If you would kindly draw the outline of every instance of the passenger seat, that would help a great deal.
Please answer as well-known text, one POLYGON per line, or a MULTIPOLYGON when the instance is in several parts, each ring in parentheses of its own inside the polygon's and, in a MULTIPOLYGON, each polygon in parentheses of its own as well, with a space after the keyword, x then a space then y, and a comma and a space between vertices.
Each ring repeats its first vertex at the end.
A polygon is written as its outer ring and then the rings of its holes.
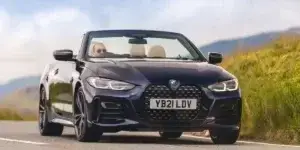
POLYGON ((146 56, 146 52, 145 47, 143 44, 132 44, 132 46, 130 52, 130 56, 133 57, 144 57, 146 56))
POLYGON ((159 45, 154 45, 156 46, 152 46, 148 52, 148 57, 160 58, 164 58, 166 57, 166 53, 164 48, 163 47, 159 45))

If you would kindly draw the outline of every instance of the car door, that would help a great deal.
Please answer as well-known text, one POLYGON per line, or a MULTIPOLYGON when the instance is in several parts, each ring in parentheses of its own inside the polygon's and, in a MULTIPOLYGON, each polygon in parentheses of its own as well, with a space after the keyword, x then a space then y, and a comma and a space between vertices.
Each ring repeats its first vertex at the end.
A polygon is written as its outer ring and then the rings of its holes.
POLYGON ((75 62, 69 61, 65 61, 61 63, 60 64, 58 72, 59 84, 60 85, 56 86, 58 94, 57 95, 57 100, 62 104, 62 108, 63 112, 62 111, 62 116, 66 117, 66 119, 71 117, 72 111, 73 92, 72 91, 72 81, 73 83, 72 73, 75 68, 75 62))
POLYGON ((61 116, 62 116, 63 112, 64 112, 63 107, 64 106, 62 98, 61 99, 61 94, 63 91, 62 92, 61 87, 63 84, 63 79, 62 79, 60 71, 61 71, 61 62, 57 62, 53 65, 55 66, 50 70, 48 78, 49 86, 49 99, 51 102, 51 106, 55 112, 57 114, 61 116))

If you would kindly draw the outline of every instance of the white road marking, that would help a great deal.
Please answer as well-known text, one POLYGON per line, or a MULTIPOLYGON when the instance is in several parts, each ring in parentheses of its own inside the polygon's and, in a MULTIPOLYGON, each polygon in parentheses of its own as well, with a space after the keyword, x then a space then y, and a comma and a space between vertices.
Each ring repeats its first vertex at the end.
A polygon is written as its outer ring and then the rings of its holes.
MULTIPOLYGON (((262 145, 272 146, 283 147, 293 147, 297 148, 299 147, 300 149, 300 145, 291 145, 277 144, 273 144, 260 142, 244 141, 236 141, 239 143, 253 144, 262 145)), ((186 137, 200 139, 211 140, 210 138, 198 136, 190 135, 183 134, 185 135, 182 136, 186 137)))
POLYGON ((46 145, 49 143, 35 142, 31 141, 19 140, 14 139, 2 138, 0 136, 0 141, 16 142, 19 143, 31 144, 36 145, 46 145))

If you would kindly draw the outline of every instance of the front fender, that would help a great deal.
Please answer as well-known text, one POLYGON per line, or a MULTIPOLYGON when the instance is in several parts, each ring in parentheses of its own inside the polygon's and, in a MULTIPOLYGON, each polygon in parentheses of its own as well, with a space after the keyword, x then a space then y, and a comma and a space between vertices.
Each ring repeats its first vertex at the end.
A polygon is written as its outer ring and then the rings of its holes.
MULTIPOLYGON (((46 100, 49 100, 49 86, 48 84, 49 76, 51 72, 50 72, 54 65, 55 64, 47 64, 44 69, 41 75, 40 80, 39 89, 40 90, 42 89, 40 88, 44 87, 46 94, 46 100)), ((39 90, 39 93, 41 92, 39 90)))
POLYGON ((86 67, 81 68, 78 72, 78 70, 73 71, 72 74, 72 91, 74 96, 75 96, 75 92, 78 84, 79 85, 84 86, 84 84, 83 83, 86 78, 90 76, 96 76, 96 73, 92 72, 91 70, 86 67))

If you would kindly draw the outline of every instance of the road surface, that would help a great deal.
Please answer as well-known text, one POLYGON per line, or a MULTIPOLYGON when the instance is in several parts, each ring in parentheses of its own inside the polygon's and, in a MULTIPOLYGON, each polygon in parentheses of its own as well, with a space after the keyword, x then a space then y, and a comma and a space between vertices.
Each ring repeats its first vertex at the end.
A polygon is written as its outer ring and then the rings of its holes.
POLYGON ((122 132, 111 134, 104 134, 103 138, 99 142, 91 143, 81 143, 76 141, 73 128, 65 128, 63 135, 60 137, 43 137, 39 135, 37 126, 37 122, 20 122, 0 121, 0 149, 7 150, 18 150, 24 148, 30 150, 61 150, 65 149, 80 150, 255 150, 291 150, 299 150, 300 146, 298 147, 294 146, 272 145, 268 144, 245 142, 238 142, 234 145, 213 145, 211 141, 208 139, 199 138, 191 136, 184 136, 179 139, 173 140, 161 140, 157 133, 152 133, 148 132, 144 133, 136 132, 122 132))

